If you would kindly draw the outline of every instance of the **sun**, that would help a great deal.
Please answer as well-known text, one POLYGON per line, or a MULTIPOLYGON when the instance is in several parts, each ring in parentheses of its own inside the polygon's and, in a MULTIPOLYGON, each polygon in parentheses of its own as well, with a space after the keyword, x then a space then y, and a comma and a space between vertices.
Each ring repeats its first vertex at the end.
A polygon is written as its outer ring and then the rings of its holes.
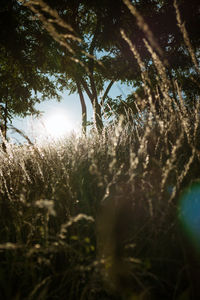
POLYGON ((54 111, 49 113, 44 117, 42 119, 43 126, 44 130, 43 131, 43 135, 49 136, 53 138, 61 138, 73 130, 73 123, 70 119, 69 115, 64 111, 55 111, 57 110, 54 111))

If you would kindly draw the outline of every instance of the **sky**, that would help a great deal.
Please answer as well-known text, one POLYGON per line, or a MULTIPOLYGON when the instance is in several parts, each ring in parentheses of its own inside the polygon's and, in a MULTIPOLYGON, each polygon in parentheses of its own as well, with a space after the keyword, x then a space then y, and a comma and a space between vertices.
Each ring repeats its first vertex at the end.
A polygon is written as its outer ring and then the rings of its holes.
MULTIPOLYGON (((68 95, 67 91, 62 94, 61 95, 63 99, 59 102, 54 99, 50 99, 41 103, 36 105, 35 107, 42 112, 42 116, 39 118, 31 117, 31 116, 24 118, 15 117, 12 122, 13 126, 22 131, 34 142, 39 141, 45 140, 51 136, 56 137, 54 136, 60 137, 63 135, 67 135, 74 131, 75 132, 81 132, 81 107, 79 98, 78 94, 68 95), (62 128, 60 127, 59 124, 62 124, 62 128)), ((121 94, 123 97, 131 92, 131 88, 124 84, 122 84, 115 82, 110 91, 109 96, 113 98, 121 94)), ((9 131, 8 135, 12 142, 16 143, 22 143, 26 140, 19 134, 15 132, 9 131)), ((87 117, 88 121, 92 120, 93 112, 92 107, 90 101, 86 95, 84 95, 87 107, 87 117)))

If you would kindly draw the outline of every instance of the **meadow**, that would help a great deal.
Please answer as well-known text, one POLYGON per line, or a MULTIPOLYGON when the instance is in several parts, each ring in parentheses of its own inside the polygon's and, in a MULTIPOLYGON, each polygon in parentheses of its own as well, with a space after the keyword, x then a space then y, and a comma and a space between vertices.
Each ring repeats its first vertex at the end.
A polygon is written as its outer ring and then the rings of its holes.
MULTIPOLYGON (((1 215, 0 274, 1 299, 190 299, 178 297, 182 294, 199 293, 198 281, 199 263, 199 240, 192 230, 189 236, 184 229, 184 215, 192 210, 181 206, 181 198, 185 188, 193 192, 193 184, 200 185, 199 173, 200 161, 199 118, 198 109, 185 113, 177 105, 172 112, 165 111, 166 115, 162 120, 157 116, 149 113, 145 116, 127 120, 121 119, 116 123, 105 128, 101 135, 93 133, 87 137, 70 137, 65 140, 50 143, 44 146, 34 145, 19 146, 8 144, 6 153, 1 149, 0 158, 1 185, 0 196, 1 215)), ((197 188, 196 209, 199 209, 199 192, 197 188)), ((194 201, 194 194, 187 200, 194 201)), ((186 220, 186 226, 190 227, 190 222, 186 220)), ((197 215, 195 221, 200 222, 197 215)))
MULTIPOLYGON (((145 44, 151 53, 158 77, 157 84, 159 91, 152 91, 148 83, 148 75, 143 70, 143 64, 138 53, 125 34, 121 32, 122 36, 128 43, 140 66, 142 75, 146 99, 137 99, 136 105, 138 112, 134 114, 130 109, 122 116, 118 116, 99 133, 94 131, 83 137, 74 135, 62 140, 52 141, 44 145, 28 143, 20 146, 5 142, 7 151, 0 150, 0 299, 17 299, 82 299, 120 300, 149 299, 197 299, 200 295, 199 281, 200 275, 200 237, 199 233, 200 189, 200 123, 199 110, 200 104, 198 99, 191 105, 185 105, 185 101, 178 81, 169 81, 164 65, 148 43, 145 44), (158 111, 152 93, 157 97, 158 111)), ((194 67, 198 68, 192 48, 189 47, 194 67)))

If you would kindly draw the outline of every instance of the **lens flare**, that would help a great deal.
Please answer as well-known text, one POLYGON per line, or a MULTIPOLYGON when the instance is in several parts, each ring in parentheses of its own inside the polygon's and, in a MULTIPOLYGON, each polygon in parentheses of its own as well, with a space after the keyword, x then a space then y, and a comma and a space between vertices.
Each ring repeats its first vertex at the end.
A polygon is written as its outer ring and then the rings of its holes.
POLYGON ((179 218, 187 235, 188 235, 190 239, 198 250, 200 250, 200 182, 195 182, 197 183, 194 183, 188 188, 183 192, 180 198, 179 209, 179 218))

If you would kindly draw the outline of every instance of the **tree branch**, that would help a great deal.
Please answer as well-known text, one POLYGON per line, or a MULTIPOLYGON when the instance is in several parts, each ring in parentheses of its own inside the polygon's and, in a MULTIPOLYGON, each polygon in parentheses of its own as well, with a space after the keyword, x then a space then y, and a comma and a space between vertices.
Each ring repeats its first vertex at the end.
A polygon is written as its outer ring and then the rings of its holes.
POLYGON ((113 80, 111 80, 106 89, 102 98, 101 99, 101 104, 100 102, 101 106, 103 106, 105 99, 107 96, 111 88, 115 81, 113 80))
POLYGON ((88 85, 84 79, 82 78, 81 77, 81 81, 80 81, 83 87, 89 98, 92 104, 93 100, 93 95, 90 91, 88 85))
POLYGON ((77 80, 76 83, 78 91, 81 104, 82 112, 82 131, 84 135, 86 135, 86 131, 87 117, 87 110, 84 97, 82 92, 80 83, 77 80))

